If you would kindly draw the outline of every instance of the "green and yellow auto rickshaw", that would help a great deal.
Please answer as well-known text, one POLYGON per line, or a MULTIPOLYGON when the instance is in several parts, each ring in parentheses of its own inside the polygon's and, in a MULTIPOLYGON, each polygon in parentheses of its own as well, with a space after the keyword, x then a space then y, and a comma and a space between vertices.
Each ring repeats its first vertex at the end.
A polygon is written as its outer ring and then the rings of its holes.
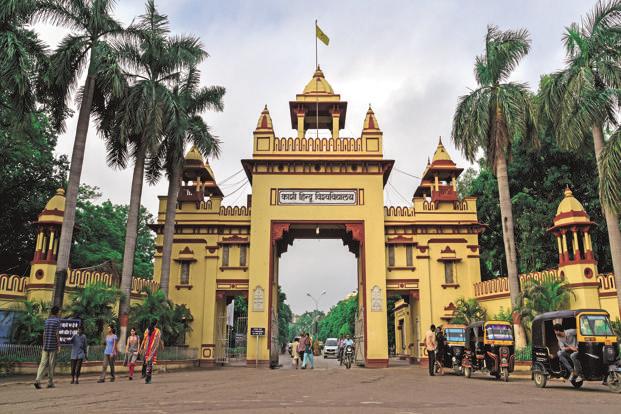
POLYGON ((506 383, 509 378, 509 374, 514 371, 515 359, 515 350, 513 330, 511 323, 503 321, 479 321, 471 324, 466 328, 465 345, 465 353, 462 362, 465 377, 470 378, 473 372, 477 371, 486 372, 498 379, 503 379, 506 383))

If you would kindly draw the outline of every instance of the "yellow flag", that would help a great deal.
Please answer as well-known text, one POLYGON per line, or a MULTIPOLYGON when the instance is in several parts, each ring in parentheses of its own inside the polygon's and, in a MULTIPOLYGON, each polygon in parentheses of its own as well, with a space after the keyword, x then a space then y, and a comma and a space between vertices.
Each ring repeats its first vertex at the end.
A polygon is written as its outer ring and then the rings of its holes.
POLYGON ((316 23, 316 35, 319 40, 321 40, 327 47, 329 44, 329 38, 320 28, 316 23))

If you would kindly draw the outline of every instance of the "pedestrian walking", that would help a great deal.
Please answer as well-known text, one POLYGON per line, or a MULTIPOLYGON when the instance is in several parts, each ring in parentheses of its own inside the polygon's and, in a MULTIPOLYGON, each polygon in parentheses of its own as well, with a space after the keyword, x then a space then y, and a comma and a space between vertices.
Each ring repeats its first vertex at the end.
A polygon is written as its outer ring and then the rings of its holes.
POLYGON ((60 320, 59 316, 60 310, 58 306, 53 306, 51 310, 50 315, 44 324, 43 342, 41 358, 37 373, 36 379, 33 386, 37 389, 41 388, 40 382, 47 368, 48 382, 47 388, 55 388, 53 379, 54 377, 54 371, 57 353, 60 349, 60 341, 59 336, 60 320))
POLYGON ((77 333, 73 335, 70 341, 71 343, 71 371, 72 379, 71 384, 79 384, 79 379, 81 371, 82 363, 87 357, 87 339, 84 333, 84 329, 82 325, 80 325, 77 333))
POLYGON ((291 351, 292 363, 295 367, 295 369, 298 369, 300 354, 298 350, 300 343, 300 338, 295 337, 293 341, 290 346, 291 351))
POLYGON ((305 348, 302 366, 302 369, 305 369, 307 364, 310 362, 310 369, 314 369, 313 343, 313 340, 309 333, 306 333, 305 340, 304 339, 305 348))
POLYGON ((110 324, 108 327, 108 331, 105 340, 104 359, 103 357, 102 370, 101 375, 97 383, 101 383, 105 382, 106 371, 108 365, 110 368, 110 382, 115 382, 115 366, 114 366, 117 353, 117 344, 118 338, 115 332, 114 326, 110 324))
POLYGON ((157 320, 153 320, 150 324, 148 328, 145 332, 141 348, 144 354, 143 375, 146 384, 150 384, 152 379, 153 364, 154 366, 157 361, 157 356, 158 348, 163 345, 161 338, 161 333, 157 325, 157 320))
POLYGON ((129 380, 133 380, 136 362, 139 356, 140 342, 140 338, 136 334, 136 329, 131 327, 129 338, 128 336, 125 351, 125 357, 126 365, 128 365, 129 371, 129 380))
POLYGON ((298 358, 303 360, 302 361, 302 369, 306 369, 303 363, 304 356, 306 348, 305 340, 307 335, 303 332, 301 332, 297 347, 298 358))
POLYGON ((427 352, 428 356, 429 368, 429 376, 434 376, 435 375, 434 371, 435 367, 435 355, 437 347, 436 335, 435 334, 436 327, 432 324, 430 327, 430 330, 427 331, 425 335, 425 345, 427 352))

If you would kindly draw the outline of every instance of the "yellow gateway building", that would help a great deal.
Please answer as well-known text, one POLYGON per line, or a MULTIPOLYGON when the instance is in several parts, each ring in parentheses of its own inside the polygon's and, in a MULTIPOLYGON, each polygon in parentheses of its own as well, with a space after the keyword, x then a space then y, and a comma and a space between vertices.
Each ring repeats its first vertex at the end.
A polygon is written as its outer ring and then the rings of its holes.
MULTIPOLYGON (((176 303, 188 305, 194 318, 185 344, 198 349, 202 365, 228 362, 233 351, 234 359, 262 366, 277 363, 279 355, 277 301, 280 258, 295 239, 341 239, 357 259, 358 311, 355 327, 357 362, 368 367, 387 367, 388 361, 387 317, 394 318, 396 355, 414 361, 426 357, 421 338, 430 324, 445 324, 452 319, 458 297, 475 298, 491 316, 510 309, 509 286, 506 276, 481 282, 478 236, 486 227, 477 220, 476 198, 459 199, 455 183, 462 170, 456 166, 440 141, 422 176, 421 184, 414 190, 411 206, 384 207, 383 190, 395 162, 383 158, 383 135, 371 107, 363 117, 360 137, 340 137, 340 131, 345 128, 347 104, 335 93, 319 68, 301 93, 289 103, 292 128, 297 131, 297 137, 276 138, 268 108, 262 110, 253 134, 252 158, 241 161, 253 189, 245 206, 222 206, 223 194, 210 167, 193 148, 185 158, 182 189, 178 194, 169 297, 176 303), (239 295, 247 298, 249 314, 231 329, 226 307, 239 295), (330 130, 330 138, 317 138, 316 130, 330 130), (395 309, 387 309, 387 297, 396 297, 395 309)), ((614 319, 619 317, 614 275, 598 273, 590 235, 591 221, 585 209, 568 188, 547 231, 556 242, 556 253, 560 261, 557 268, 519 276, 522 287, 530 280, 561 279, 574 291, 569 303, 572 308, 604 308, 614 319)), ((51 301, 56 263, 58 236, 64 215, 64 192, 60 188, 47 204, 35 225, 37 241, 29 276, 0 274, 0 317, 15 311, 14 305, 26 299, 51 301)), ((144 288, 159 289, 163 227, 167 197, 160 197, 158 223, 151 226, 156 232, 155 280, 132 278, 131 300, 141 300, 144 288)), ((71 269, 67 283, 67 295, 93 282, 116 283, 114 274, 104 269, 71 269)))
MULTIPOLYGON (((187 304, 195 317, 187 344, 199 348, 203 363, 216 362, 224 351, 226 305, 235 297, 242 295, 248 298, 247 345, 246 363, 267 365, 278 360, 276 291, 279 283, 279 259, 296 238, 341 239, 357 259, 359 303, 356 330, 358 361, 368 367, 388 367, 387 317, 394 312, 386 307, 388 296, 400 296, 398 328, 407 334, 406 342, 414 344, 401 353, 413 357, 422 357, 421 334, 430 324, 450 320, 457 297, 474 297, 474 284, 480 281, 478 234, 485 228, 477 221, 476 198, 458 199, 455 182, 462 170, 454 164, 441 142, 424 170, 421 184, 414 192, 412 205, 403 207, 384 207, 383 190, 395 162, 383 157, 383 134, 371 108, 361 118, 361 136, 341 138, 340 131, 345 128, 347 104, 334 90, 318 68, 300 95, 289 103, 292 128, 298 132, 296 137, 276 138, 267 106, 261 113, 253 133, 252 158, 242 160, 243 168, 253 188, 246 206, 221 206, 223 196, 210 167, 193 148, 186 157, 182 189, 178 198, 170 289, 170 297, 174 302, 187 304), (330 138, 316 138, 315 129, 331 131, 330 138)), ((161 249, 166 197, 160 197, 157 231, 156 280, 161 266, 161 249)))

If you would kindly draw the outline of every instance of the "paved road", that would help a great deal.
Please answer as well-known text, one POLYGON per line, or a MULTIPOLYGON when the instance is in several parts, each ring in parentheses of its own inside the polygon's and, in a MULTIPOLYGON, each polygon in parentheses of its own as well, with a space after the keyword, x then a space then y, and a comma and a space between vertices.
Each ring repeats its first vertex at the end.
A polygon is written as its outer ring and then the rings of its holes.
POLYGON ((66 377, 60 378, 57 389, 36 390, 29 384, 11 383, 0 385, 0 413, 89 413, 94 412, 107 413, 130 412, 134 414, 150 412, 179 414, 189 412, 245 413, 391 413, 398 414, 421 413, 492 413, 499 414, 519 412, 526 414, 548 412, 605 414, 621 412, 621 395, 609 393, 603 386, 588 384, 579 392, 559 382, 552 382, 548 389, 536 389, 526 374, 511 378, 509 383, 498 382, 480 375, 469 379, 450 375, 429 378, 424 367, 402 365, 394 368, 376 370, 338 367, 333 360, 318 359, 315 370, 293 370, 287 361, 279 370, 243 368, 202 369, 156 374, 152 385, 120 378, 114 383, 97 384, 94 377, 85 377, 79 385, 70 385, 66 377))

